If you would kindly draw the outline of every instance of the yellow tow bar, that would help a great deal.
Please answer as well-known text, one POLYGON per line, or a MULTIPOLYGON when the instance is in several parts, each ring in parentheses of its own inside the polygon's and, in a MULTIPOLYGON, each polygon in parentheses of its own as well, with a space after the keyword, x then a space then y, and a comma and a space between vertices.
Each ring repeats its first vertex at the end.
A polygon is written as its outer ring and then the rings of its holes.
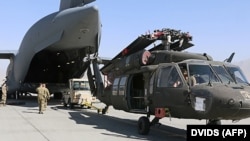
POLYGON ((83 101, 81 105, 88 107, 92 109, 93 109, 97 110, 98 114, 101 112, 103 112, 103 108, 99 108, 95 106, 92 105, 92 103, 89 103, 85 101, 84 103, 83 101))

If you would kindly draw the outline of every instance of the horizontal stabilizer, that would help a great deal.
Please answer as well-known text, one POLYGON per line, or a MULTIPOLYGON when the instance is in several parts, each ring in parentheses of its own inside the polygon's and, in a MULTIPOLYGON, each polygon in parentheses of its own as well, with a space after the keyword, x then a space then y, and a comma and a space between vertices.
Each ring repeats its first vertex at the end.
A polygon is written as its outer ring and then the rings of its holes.
POLYGON ((16 55, 17 51, 15 50, 1 50, 0 53, 0 59, 10 59, 14 57, 16 55))
POLYGON ((60 10, 59 8, 60 11, 63 10, 70 8, 77 7, 78 6, 82 6, 92 2, 96 0, 61 0, 60 5, 60 10))

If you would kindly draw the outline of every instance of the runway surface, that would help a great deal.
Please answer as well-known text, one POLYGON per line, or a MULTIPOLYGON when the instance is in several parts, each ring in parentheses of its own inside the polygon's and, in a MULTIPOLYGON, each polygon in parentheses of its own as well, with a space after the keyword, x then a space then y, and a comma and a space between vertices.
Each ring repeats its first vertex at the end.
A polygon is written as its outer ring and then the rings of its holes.
MULTIPOLYGON (((152 141, 164 141, 168 140, 175 141, 186 141, 186 124, 204 124, 207 122, 203 120, 190 120, 170 118, 165 118, 160 120, 161 125, 156 125, 151 128, 149 135, 139 135, 137 132, 137 121, 139 117, 144 115, 128 113, 122 111, 116 110, 111 107, 106 115, 98 114, 96 110, 76 108, 72 110, 64 107, 59 100, 50 100, 47 108, 44 114, 38 114, 38 110, 36 98, 28 98, 15 101, 9 99, 9 105, 0 108, 0 140, 7 141, 77 141, 81 140, 96 141, 131 141, 135 140, 152 141)), ((247 119, 234 123, 230 121, 222 121, 222 124, 248 124, 250 123, 250 119, 247 119)), ((104 107, 103 103, 96 103, 96 107, 104 107)))

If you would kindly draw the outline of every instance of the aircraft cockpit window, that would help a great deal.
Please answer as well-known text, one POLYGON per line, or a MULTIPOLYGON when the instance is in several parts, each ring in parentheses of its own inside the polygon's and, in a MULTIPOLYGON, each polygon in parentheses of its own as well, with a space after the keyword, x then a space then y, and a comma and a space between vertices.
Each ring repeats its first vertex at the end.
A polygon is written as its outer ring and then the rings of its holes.
POLYGON ((227 66, 227 68, 232 76, 238 84, 239 83, 250 85, 249 84, 249 82, 248 81, 239 67, 231 67, 227 66))
POLYGON ((220 82, 220 81, 217 77, 212 70, 209 65, 202 65, 194 64, 190 64, 189 66, 190 76, 194 76, 196 80, 196 83, 199 84, 205 83, 220 82))
POLYGON ((223 83, 234 83, 235 81, 234 80, 226 70, 223 66, 215 65, 212 66, 213 68, 216 72, 223 83))
POLYGON ((162 68, 160 71, 159 77, 158 80, 158 85, 156 86, 161 87, 179 87, 183 86, 183 81, 182 83, 181 78, 175 67, 169 66, 170 67, 162 68))

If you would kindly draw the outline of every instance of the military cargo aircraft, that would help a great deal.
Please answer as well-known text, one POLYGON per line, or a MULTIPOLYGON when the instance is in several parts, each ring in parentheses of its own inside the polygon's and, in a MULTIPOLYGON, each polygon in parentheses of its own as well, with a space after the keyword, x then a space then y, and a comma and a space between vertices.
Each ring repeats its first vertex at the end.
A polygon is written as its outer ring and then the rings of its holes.
POLYGON ((92 60, 93 68, 88 69, 89 80, 92 84, 93 91, 101 101, 107 105, 102 112, 104 115, 111 104, 116 109, 132 113, 145 114, 145 116, 140 117, 138 121, 138 132, 141 134, 148 134, 151 126, 158 123, 161 118, 166 117, 170 117, 190 119, 206 119, 208 125, 221 124, 221 120, 239 120, 250 117, 250 85, 243 73, 239 67, 230 63, 233 57, 234 53, 225 61, 214 61, 212 57, 205 53, 201 54, 197 53, 190 53, 183 50, 193 46, 192 42, 192 37, 187 33, 172 29, 167 29, 157 30, 157 33, 144 35, 140 36, 110 61, 101 68, 101 72, 106 76, 103 80, 99 71, 97 60, 92 60), (163 43, 153 46, 148 50, 144 49, 159 40, 163 43), (154 119, 150 121, 150 115, 154 115, 154 119))
POLYGON ((68 80, 71 78, 81 78, 89 64, 83 62, 82 59, 87 56, 96 54, 100 43, 101 33, 101 26, 98 8, 90 5, 87 5, 95 0, 61 0, 60 4, 59 11, 48 15, 36 22, 27 32, 24 37, 18 50, 19 51, 0 51, 0 59, 10 59, 10 63, 7 69, 6 77, 7 77, 8 94, 14 94, 17 92, 35 92, 34 90, 38 83, 46 83, 50 91, 55 94, 54 97, 60 97, 62 92, 67 86, 68 80))

